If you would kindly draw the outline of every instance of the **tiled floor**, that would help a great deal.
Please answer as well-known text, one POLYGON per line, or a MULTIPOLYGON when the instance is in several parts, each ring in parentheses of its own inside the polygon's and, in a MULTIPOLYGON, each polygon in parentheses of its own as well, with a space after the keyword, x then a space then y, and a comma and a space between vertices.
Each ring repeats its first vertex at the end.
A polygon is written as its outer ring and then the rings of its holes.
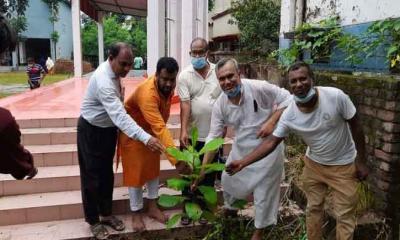
MULTIPOLYGON (((77 118, 79 115, 81 102, 87 86, 88 80, 83 78, 72 78, 67 80, 62 81, 55 84, 43 87, 33 90, 29 90, 20 94, 0 99, 0 106, 9 109, 17 120, 30 119, 54 119, 77 118)), ((129 96, 135 88, 143 79, 136 77, 123 79, 123 84, 125 88, 125 96, 129 96)), ((171 111, 171 115, 175 114, 179 114, 179 104, 173 104, 171 111)), ((173 100, 174 103, 178 103, 176 96, 173 100)))

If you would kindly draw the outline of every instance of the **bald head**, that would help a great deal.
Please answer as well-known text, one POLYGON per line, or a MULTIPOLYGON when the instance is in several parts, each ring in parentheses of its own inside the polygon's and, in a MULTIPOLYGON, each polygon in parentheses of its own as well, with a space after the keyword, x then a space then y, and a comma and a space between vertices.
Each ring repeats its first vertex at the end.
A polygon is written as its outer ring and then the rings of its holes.
POLYGON ((109 50, 109 55, 108 60, 110 64, 113 71, 117 77, 125 77, 129 72, 133 63, 133 53, 131 48, 128 44, 121 42, 119 42, 112 45, 111 46, 109 50))
POLYGON ((207 40, 204 39, 204 38, 196 37, 198 38, 194 38, 191 43, 190 48, 191 52, 193 49, 194 48, 200 48, 206 51, 208 51, 208 44, 207 40))

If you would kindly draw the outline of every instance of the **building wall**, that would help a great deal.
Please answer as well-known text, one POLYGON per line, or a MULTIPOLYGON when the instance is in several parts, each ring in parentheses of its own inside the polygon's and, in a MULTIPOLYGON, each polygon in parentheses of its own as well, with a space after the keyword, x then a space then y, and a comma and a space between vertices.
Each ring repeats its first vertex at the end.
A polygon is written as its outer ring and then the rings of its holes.
MULTIPOLYGON (((26 38, 37 38, 50 39, 53 31, 53 26, 49 19, 50 17, 50 12, 48 6, 41 0, 29 0, 29 6, 27 9, 25 14, 28 21, 27 31, 26 29, 21 35, 26 38)), ((57 46, 57 59, 62 58, 71 59, 72 53, 72 30, 71 9, 69 5, 63 2, 59 2, 59 19, 54 26, 54 30, 58 31, 60 37, 57 46)), ((51 43, 51 55, 54 60, 54 47, 51 43)))
POLYGON ((217 0, 219 1, 215 1, 215 3, 214 7, 210 13, 209 14, 209 21, 213 25, 210 27, 209 40, 211 40, 216 37, 239 34, 240 32, 237 25, 235 24, 228 24, 228 21, 232 18, 231 14, 227 14, 219 17, 213 20, 212 17, 214 17, 219 14, 225 11, 230 9, 231 5, 231 0, 217 0))
POLYGON ((51 22, 49 20, 50 15, 48 6, 41 0, 30 0, 28 8, 26 10, 25 15, 28 21, 27 30, 20 34, 27 38, 44 38, 49 39, 51 33, 53 29, 51 22))
POLYGON ((59 58, 68 59, 72 59, 73 46, 72 41, 72 22, 71 9, 70 5, 67 4, 63 2, 64 3, 60 3, 59 20, 59 21, 55 23, 55 28, 58 32, 60 36, 59 40, 57 44, 57 59, 59 58))
MULTIPOLYGON (((360 36, 365 32, 371 23, 378 20, 382 20, 390 17, 395 18, 400 17, 400 1, 396 0, 354 0, 350 1, 346 0, 305 0, 305 21, 311 23, 320 21, 334 15, 339 15, 343 30, 348 33, 360 36)), ((326 69, 352 71, 366 71, 389 72, 389 64, 386 58, 386 53, 382 46, 369 58, 365 60, 362 64, 352 65, 344 61, 345 57, 345 53, 339 51, 334 49, 329 63, 325 64, 315 64, 316 67, 326 69)), ((294 31, 294 27, 302 20, 296 18, 299 14, 296 15, 296 2, 301 0, 282 0, 281 11, 280 44, 280 48, 287 48, 290 44, 290 40, 284 38, 283 33, 294 31)))

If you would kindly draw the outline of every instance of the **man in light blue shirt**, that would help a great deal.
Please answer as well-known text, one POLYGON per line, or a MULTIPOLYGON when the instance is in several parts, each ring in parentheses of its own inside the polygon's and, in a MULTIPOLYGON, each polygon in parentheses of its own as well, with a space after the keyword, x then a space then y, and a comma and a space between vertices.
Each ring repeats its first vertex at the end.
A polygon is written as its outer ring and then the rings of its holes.
POLYGON ((112 197, 114 180, 113 169, 112 169, 117 139, 117 131, 118 129, 131 138, 142 142, 151 150, 157 152, 163 152, 164 148, 158 139, 154 138, 142 129, 126 112, 122 102, 123 96, 121 84, 121 78, 126 76, 130 70, 133 62, 133 54, 131 48, 126 43, 116 43, 110 47, 108 60, 100 65, 93 74, 89 82, 81 108, 81 115, 78 122, 78 153, 81 176, 81 187, 83 204, 86 222, 90 223, 90 228, 94 236, 98 239, 106 239, 109 234, 104 225, 107 225, 118 231, 122 231, 125 227, 122 221, 112 216, 112 197))

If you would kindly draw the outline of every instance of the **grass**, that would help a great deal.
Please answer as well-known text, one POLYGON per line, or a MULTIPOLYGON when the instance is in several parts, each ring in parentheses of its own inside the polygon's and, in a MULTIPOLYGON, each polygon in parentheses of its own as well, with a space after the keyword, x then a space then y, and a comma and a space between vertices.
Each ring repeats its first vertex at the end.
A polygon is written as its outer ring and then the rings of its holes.
MULTIPOLYGON (((19 72, 0 73, 0 85, 6 85, 23 84, 27 84, 27 76, 26 72, 22 71, 17 71, 19 72)), ((67 74, 56 74, 52 75, 46 75, 42 84, 43 85, 47 85, 63 80, 67 79, 71 77, 71 75, 67 74)), ((2 96, 1 94, 0 92, 0 96, 2 96)))

